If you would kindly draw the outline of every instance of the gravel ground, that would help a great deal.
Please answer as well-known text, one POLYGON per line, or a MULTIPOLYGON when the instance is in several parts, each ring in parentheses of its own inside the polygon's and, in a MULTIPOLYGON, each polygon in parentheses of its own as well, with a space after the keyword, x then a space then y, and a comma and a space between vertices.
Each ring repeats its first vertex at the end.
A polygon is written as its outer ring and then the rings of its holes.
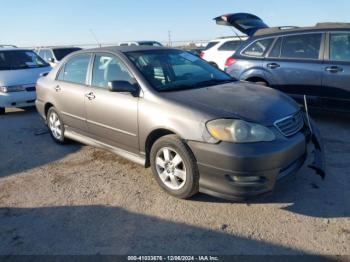
POLYGON ((248 203, 228 202, 201 194, 188 201, 175 199, 163 192, 152 177, 151 171, 104 151, 75 143, 64 146, 54 144, 35 110, 21 111, 15 109, 0 118, 0 254, 172 254, 295 254, 350 255, 350 166, 350 120, 344 116, 327 115, 318 113, 315 117, 325 141, 328 175, 324 182, 306 167, 301 170, 298 177, 278 187, 273 195, 248 203))

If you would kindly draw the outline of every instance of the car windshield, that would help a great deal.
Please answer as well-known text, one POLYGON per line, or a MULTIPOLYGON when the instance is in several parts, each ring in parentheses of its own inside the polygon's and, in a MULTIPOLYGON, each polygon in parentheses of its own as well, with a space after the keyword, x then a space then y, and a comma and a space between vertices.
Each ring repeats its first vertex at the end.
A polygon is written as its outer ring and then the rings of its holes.
POLYGON ((27 50, 7 50, 5 51, 0 51, 0 70, 15 70, 33 68, 45 67, 49 66, 46 62, 35 53, 33 51, 27 50))
POLYGON ((173 91, 211 86, 234 81, 234 79, 227 74, 194 55, 180 50, 151 50, 149 51, 143 51, 131 52, 125 53, 128 57, 142 73, 152 86, 158 91, 173 91))
POLYGON ((53 49, 54 54, 57 60, 59 61, 63 59, 64 57, 73 52, 81 50, 81 48, 55 48, 57 49, 53 49))

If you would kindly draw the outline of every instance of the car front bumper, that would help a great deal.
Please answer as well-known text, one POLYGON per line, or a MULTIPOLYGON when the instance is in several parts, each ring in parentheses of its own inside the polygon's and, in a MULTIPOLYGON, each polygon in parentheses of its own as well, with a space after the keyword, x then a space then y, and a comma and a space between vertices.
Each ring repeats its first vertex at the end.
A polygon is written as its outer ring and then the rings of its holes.
POLYGON ((308 129, 304 127, 304 130, 290 138, 280 139, 272 142, 268 142, 245 144, 236 144, 225 142, 221 142, 218 144, 212 144, 189 141, 188 144, 196 158, 200 174, 200 192, 231 200, 243 200, 272 192, 277 181, 295 174, 303 165, 308 155, 307 147, 311 140, 312 135, 308 129))
POLYGON ((14 92, 4 93, 0 92, 0 107, 4 108, 13 107, 24 107, 33 106, 35 105, 36 93, 35 91, 23 91, 19 92, 14 92))

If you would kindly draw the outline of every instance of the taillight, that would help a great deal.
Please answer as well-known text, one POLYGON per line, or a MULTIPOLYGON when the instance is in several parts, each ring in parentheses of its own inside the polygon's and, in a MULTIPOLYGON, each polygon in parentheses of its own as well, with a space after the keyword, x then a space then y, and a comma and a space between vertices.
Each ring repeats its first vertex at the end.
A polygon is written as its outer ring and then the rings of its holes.
POLYGON ((225 65, 226 69, 227 68, 234 64, 237 60, 235 58, 231 57, 230 57, 226 60, 225 65))
POLYGON ((201 59, 202 57, 202 60, 204 56, 204 52, 202 50, 199 55, 201 59))

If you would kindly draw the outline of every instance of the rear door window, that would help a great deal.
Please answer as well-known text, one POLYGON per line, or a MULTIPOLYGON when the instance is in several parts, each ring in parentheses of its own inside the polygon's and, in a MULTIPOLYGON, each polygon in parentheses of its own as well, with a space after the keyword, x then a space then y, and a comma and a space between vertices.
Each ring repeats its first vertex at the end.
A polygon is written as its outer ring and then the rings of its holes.
POLYGON ((88 69, 89 64, 91 56, 90 54, 84 54, 80 55, 77 55, 73 57, 65 63, 64 67, 60 70, 60 72, 58 76, 58 80, 65 81, 78 84, 85 85, 88 69))
POLYGON ((270 39, 264 39, 255 41, 255 42, 247 47, 243 52, 244 55, 256 57, 263 57, 272 43, 274 39, 272 38, 268 38, 270 39))
POLYGON ((333 61, 341 61, 350 62, 350 33, 331 33, 330 36, 330 60, 333 61))
POLYGON ((289 36, 283 37, 281 52, 281 57, 284 58, 307 59, 319 59, 322 36, 321 32, 316 34, 306 34, 289 36))
POLYGON ((228 41, 226 42, 217 49, 220 51, 233 51, 237 50, 240 46, 241 42, 239 41, 228 41))

